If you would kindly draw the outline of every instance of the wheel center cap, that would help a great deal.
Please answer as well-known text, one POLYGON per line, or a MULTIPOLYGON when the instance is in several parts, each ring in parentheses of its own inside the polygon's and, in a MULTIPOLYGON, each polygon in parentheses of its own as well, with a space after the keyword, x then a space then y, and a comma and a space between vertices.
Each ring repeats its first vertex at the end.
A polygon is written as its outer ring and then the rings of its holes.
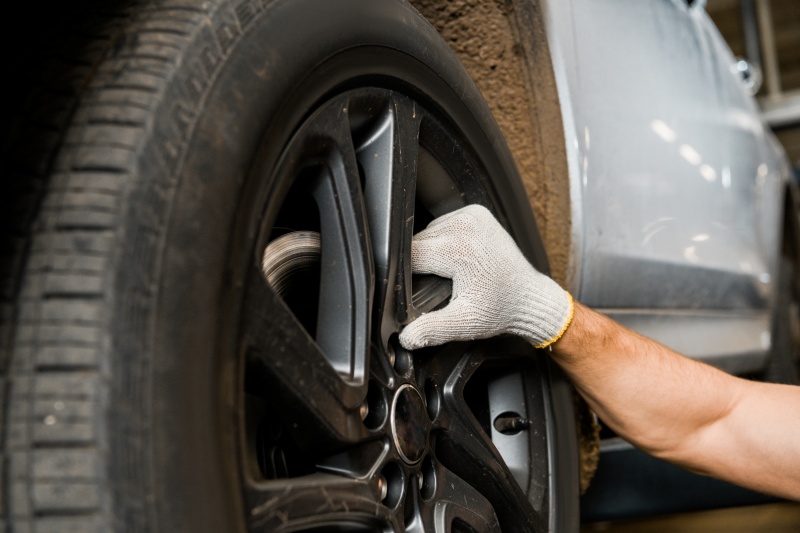
POLYGON ((391 410, 391 426, 396 448, 403 459, 409 464, 413 464, 422 459, 426 446, 427 420, 425 403, 419 391, 410 384, 405 384, 398 389, 394 397, 391 410))

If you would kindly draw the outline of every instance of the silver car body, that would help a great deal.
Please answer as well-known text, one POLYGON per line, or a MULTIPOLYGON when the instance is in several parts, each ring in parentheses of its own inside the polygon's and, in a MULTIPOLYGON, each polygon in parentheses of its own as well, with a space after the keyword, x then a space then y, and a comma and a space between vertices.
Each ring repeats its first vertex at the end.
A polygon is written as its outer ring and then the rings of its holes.
POLYGON ((761 119, 755 102, 734 67, 736 60, 704 10, 703 1, 688 5, 684 0, 551 0, 545 4, 546 23, 564 121, 572 201, 572 241, 569 287, 582 302, 599 308, 621 322, 692 357, 702 359, 735 373, 761 368, 770 349, 771 314, 782 225, 783 196, 790 171, 782 150, 761 119))

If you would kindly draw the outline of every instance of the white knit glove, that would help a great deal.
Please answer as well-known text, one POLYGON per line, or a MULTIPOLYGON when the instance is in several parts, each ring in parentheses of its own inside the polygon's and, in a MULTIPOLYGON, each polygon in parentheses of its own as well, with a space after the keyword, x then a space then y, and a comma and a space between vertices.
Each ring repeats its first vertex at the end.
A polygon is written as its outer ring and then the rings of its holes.
POLYGON ((470 205, 436 219, 414 237, 412 245, 412 268, 415 273, 437 275, 453 279, 451 300, 445 308, 422 315, 400 333, 400 345, 410 350, 452 341, 486 338, 501 334, 513 334, 521 336, 538 348, 543 348, 556 341, 566 330, 572 318, 573 304, 571 296, 551 279, 535 270, 524 257, 512 239, 486 208, 478 205, 470 205))

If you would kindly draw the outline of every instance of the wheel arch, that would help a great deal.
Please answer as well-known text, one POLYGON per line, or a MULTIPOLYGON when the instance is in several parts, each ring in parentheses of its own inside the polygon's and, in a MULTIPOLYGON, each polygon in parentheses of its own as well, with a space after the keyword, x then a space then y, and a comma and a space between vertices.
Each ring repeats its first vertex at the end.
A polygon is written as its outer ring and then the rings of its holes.
POLYGON ((552 277, 563 286, 567 283, 571 244, 571 206, 569 175, 560 103, 544 25, 542 6, 538 0, 484 0, 477 2, 462 0, 408 0, 432 24, 453 49, 486 100, 510 149, 521 178, 548 256, 552 277))

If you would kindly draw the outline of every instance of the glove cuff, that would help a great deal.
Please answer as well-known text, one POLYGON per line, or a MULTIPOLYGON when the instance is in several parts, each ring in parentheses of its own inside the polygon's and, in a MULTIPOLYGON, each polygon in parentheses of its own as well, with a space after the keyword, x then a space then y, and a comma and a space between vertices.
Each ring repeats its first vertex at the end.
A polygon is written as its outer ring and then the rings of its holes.
POLYGON ((518 294, 516 298, 516 305, 506 308, 516 310, 510 318, 508 332, 524 337, 536 348, 546 348, 561 338, 571 324, 574 312, 574 304, 572 296, 551 279, 530 267, 530 273, 524 284, 520 284, 522 290, 518 294))
POLYGON ((570 293, 566 291, 564 291, 568 301, 568 306, 569 306, 567 318, 559 332, 549 340, 534 346, 538 349, 543 349, 548 347, 559 340, 564 334, 572 323, 574 312, 574 301, 570 293))

